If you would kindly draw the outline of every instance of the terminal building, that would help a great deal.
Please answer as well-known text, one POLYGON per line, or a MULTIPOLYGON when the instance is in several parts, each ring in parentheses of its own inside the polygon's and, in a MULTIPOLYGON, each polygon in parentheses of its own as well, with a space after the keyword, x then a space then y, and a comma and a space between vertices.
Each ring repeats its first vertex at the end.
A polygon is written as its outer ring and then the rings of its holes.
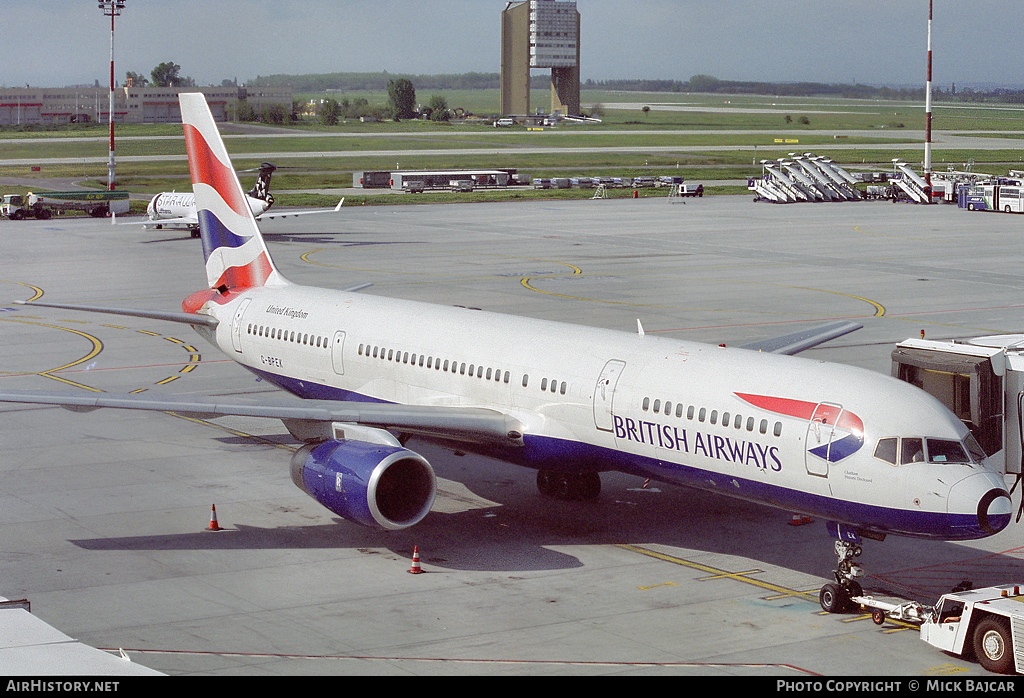
POLYGON ((504 115, 530 115, 530 69, 551 69, 551 114, 580 115, 580 17, 575 0, 525 0, 520 2, 509 2, 502 13, 501 36, 501 110, 504 115))
MULTIPOLYGON (((181 118, 178 97, 179 92, 201 92, 205 94, 215 120, 226 121, 232 118, 237 105, 244 102, 258 112, 265 107, 275 104, 281 104, 291 111, 292 91, 290 87, 272 87, 250 88, 232 87, 121 87, 114 90, 114 123, 181 123, 181 118)), ((110 87, 25 88, 0 88, 0 126, 82 123, 109 123, 110 101, 110 87)))

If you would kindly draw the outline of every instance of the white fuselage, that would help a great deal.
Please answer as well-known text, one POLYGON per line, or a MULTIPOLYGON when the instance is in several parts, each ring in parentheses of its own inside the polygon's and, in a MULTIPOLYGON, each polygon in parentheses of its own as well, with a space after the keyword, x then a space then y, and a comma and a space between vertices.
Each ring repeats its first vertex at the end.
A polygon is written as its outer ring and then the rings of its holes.
MULTIPOLYGON (((147 207, 147 216, 151 221, 172 220, 180 226, 198 226, 198 219, 194 192, 161 192, 153 197, 147 207)), ((270 202, 246 195, 250 208, 254 216, 259 216, 269 208, 270 202)))
MULTIPOLYGON (((963 441, 968 433, 961 421, 925 392, 889 377, 843 365, 684 341, 367 295, 288 285, 255 288, 206 304, 204 311, 222 320, 212 340, 231 358, 268 380, 303 398, 391 402, 404 404, 489 407, 514 416, 523 424, 523 446, 487 453, 523 466, 568 472, 616 470, 775 505, 875 531, 947 539, 982 537, 995 531, 979 529, 979 503, 991 490, 1004 488, 1001 475, 980 462, 958 463, 912 462, 898 465, 873 457, 879 439, 897 437, 963 441)), ((1009 521, 1009 502, 986 514, 999 529, 1009 521)))

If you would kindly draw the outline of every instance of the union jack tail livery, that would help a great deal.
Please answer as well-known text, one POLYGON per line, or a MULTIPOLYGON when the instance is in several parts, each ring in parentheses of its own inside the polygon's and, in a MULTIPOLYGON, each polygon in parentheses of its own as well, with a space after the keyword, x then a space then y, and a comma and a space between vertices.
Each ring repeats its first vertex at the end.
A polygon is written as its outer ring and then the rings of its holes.
POLYGON ((242 188, 203 94, 188 93, 179 95, 184 130, 208 279, 210 287, 226 293, 262 286, 279 286, 289 284, 274 267, 242 188))

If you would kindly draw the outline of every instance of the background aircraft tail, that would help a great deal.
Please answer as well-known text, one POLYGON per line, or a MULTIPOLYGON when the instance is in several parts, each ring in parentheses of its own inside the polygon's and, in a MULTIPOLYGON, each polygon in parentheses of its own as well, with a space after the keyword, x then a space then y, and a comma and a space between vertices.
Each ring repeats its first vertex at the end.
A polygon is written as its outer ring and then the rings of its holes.
POLYGON ((209 284, 211 288, 237 290, 267 285, 282 285, 288 283, 275 269, 243 190, 231 162, 203 94, 199 93, 181 93, 179 97, 185 138, 209 284))
POLYGON ((273 195, 269 192, 272 173, 278 168, 270 162, 262 162, 259 168, 259 174, 253 188, 248 192, 248 196, 266 201, 268 203, 268 207, 272 205, 274 201, 273 195))

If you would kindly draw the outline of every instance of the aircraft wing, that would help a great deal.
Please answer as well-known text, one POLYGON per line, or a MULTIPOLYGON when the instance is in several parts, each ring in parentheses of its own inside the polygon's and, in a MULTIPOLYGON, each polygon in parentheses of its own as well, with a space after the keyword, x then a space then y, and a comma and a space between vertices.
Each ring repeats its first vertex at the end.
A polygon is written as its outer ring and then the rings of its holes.
POLYGON ((522 425, 515 418, 493 409, 482 408, 316 400, 293 401, 274 400, 255 402, 220 401, 171 395, 167 396, 103 393, 77 394, 29 391, 1 391, 0 402, 57 405, 76 412, 86 412, 102 408, 112 408, 171 412, 196 418, 209 419, 225 416, 243 416, 281 419, 292 433, 328 435, 332 423, 353 424, 468 443, 507 446, 522 446, 522 425))
POLYGON ((793 355, 812 347, 862 328, 862 325, 851 321, 841 321, 814 327, 786 335, 744 345, 739 348, 780 354, 793 355))
POLYGON ((296 216, 315 214, 339 212, 344 201, 344 196, 333 209, 319 209, 299 211, 294 211, 268 210, 259 215, 255 216, 257 221, 272 220, 276 218, 284 218, 296 216))

